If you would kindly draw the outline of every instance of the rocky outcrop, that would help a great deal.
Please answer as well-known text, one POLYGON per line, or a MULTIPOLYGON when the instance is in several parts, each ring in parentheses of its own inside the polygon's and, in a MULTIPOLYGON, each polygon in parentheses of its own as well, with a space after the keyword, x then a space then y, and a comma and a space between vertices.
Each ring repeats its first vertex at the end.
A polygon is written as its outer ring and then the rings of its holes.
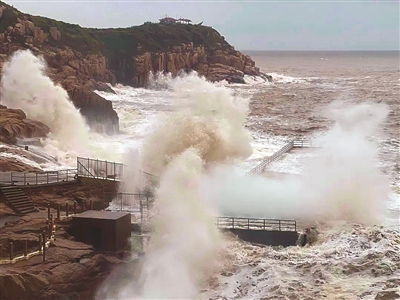
MULTIPOLYGON (((6 30, 0 34, 0 69, 11 54, 17 50, 29 49, 36 55, 42 55, 47 63, 48 69, 48 75, 51 79, 65 88, 75 106, 80 109, 81 114, 86 118, 88 124, 95 130, 112 134, 119 131, 118 117, 112 106, 111 102, 97 95, 92 91, 98 87, 102 87, 107 86, 107 82, 115 85, 116 81, 115 76, 106 68, 106 57, 100 53, 83 53, 66 45, 60 46, 53 43, 63 43, 63 35, 56 26, 44 27, 35 26, 34 20, 31 16, 23 14, 4 3, 1 7, 0 21, 5 24, 8 23, 6 30)), ((33 122, 29 120, 24 122, 33 122)))
POLYGON ((7 4, 0 2, 0 19, 1 23, 0 38, 0 67, 10 54, 19 49, 29 49, 36 55, 42 55, 47 63, 49 77, 64 87, 75 105, 86 118, 91 127, 111 133, 118 132, 118 118, 110 102, 95 94, 92 90, 100 89, 112 92, 108 84, 112 86, 118 82, 134 86, 146 86, 150 72, 167 72, 175 76, 180 72, 194 70, 211 81, 225 80, 232 83, 244 83, 244 75, 263 76, 267 81, 272 78, 260 72, 251 58, 234 49, 217 31, 208 26, 183 24, 158 24, 147 22, 143 25, 116 29, 90 29, 38 16, 31 16, 20 12, 7 4))
POLYGON ((26 138, 45 137, 50 131, 48 126, 40 122, 28 119, 23 111, 19 109, 10 109, 3 105, 0 105, 0 142, 7 143, 14 143, 17 138, 26 138))
POLYGON ((157 73, 157 72, 170 73, 175 76, 181 71, 196 70, 199 75, 205 77, 212 82, 225 80, 230 83, 244 83, 244 75, 260 76, 267 80, 271 81, 271 77, 260 72, 259 68, 255 67, 255 62, 249 57, 236 50, 231 45, 216 43, 212 50, 207 49, 203 46, 194 47, 193 42, 190 43, 175 46, 165 52, 147 52, 133 57, 132 68, 127 69, 124 63, 118 65, 125 66, 114 70, 119 80, 134 86, 144 86, 147 84, 150 72, 157 73))

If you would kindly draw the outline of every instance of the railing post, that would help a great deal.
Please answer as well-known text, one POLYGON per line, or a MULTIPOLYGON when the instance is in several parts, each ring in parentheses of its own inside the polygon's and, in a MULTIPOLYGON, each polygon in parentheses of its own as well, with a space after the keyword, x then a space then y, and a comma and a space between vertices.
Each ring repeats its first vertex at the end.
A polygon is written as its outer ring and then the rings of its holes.
POLYGON ((48 225, 48 234, 50 240, 52 233, 52 221, 51 219, 48 225))
POLYGON ((143 208, 141 198, 139 198, 140 204, 140 210, 141 222, 141 226, 143 223, 143 208))
POLYGON ((25 239, 24 242, 24 256, 26 257, 28 252, 27 249, 27 239, 25 239))
POLYGON ((266 221, 264 218, 263 223, 263 228, 265 232, 266 229, 266 221))
POLYGON ((279 231, 281 231, 281 220, 277 221, 280 223, 278 223, 279 225, 279 231))
POLYGON ((10 260, 12 261, 14 257, 13 250, 13 240, 10 240, 10 260))
POLYGON ((43 251, 42 250, 42 234, 39 234, 39 252, 43 251))
POLYGON ((48 216, 48 220, 50 220, 50 204, 48 204, 47 207, 48 216))
POLYGON ((38 185, 38 173, 37 172, 35 173, 36 177, 36 185, 38 185))
POLYGON ((57 184, 59 181, 59 171, 57 171, 57 184))
POLYGON ((250 219, 248 217, 248 225, 247 223, 248 227, 248 231, 250 229, 249 225, 249 221, 250 219))
POLYGON ((60 204, 58 204, 57 207, 57 220, 60 221, 60 204))
POLYGON ((24 185, 26 185, 26 173, 24 173, 24 185))
POLYGON ((42 234, 43 235, 42 240, 43 246, 42 244, 43 248, 43 252, 42 250, 43 258, 43 262, 45 262, 45 258, 46 246, 46 233, 44 230, 42 234))
POLYGON ((69 169, 67 169, 66 174, 66 181, 68 182, 69 169))
POLYGON ((232 227, 234 230, 234 218, 232 218, 232 227))
POLYGON ((66 215, 68 218, 69 214, 69 205, 67 201, 66 206, 66 215))
POLYGON ((45 173, 47 174, 47 185, 49 182, 49 172, 45 173))

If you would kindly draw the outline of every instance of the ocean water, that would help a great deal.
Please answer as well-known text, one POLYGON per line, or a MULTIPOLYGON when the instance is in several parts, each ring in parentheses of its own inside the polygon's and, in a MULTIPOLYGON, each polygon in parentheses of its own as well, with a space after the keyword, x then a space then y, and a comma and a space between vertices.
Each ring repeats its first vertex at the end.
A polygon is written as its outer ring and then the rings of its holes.
MULTIPOLYGON (((41 164, 31 158, 21 157, 21 161, 46 169, 73 167, 77 154, 123 162, 131 168, 164 173, 159 165, 168 164, 172 166, 162 177, 160 197, 170 200, 156 208, 165 212, 160 220, 174 224, 169 227, 170 243, 158 238, 149 247, 150 257, 142 295, 137 295, 129 286, 113 297, 118 299, 167 296, 189 298, 233 299, 374 299, 378 292, 399 292, 400 280, 400 77, 399 52, 249 52, 261 70, 274 78, 272 83, 247 75, 246 84, 208 83, 191 73, 174 79, 167 75, 154 78, 148 88, 134 88, 118 85, 114 88, 116 94, 96 92, 112 102, 120 118, 121 133, 113 137, 89 132, 87 149, 81 153, 62 147, 57 139, 45 141, 43 151, 57 158, 58 163, 50 159, 41 164), (227 213, 255 217, 285 217, 298 219, 303 226, 316 225, 320 235, 316 245, 304 248, 292 247, 284 249, 251 245, 228 235, 217 238, 208 226, 208 215, 227 213), (293 151, 269 166, 263 175, 252 178, 243 175, 295 137, 304 137, 326 145, 329 150, 307 149, 293 151), (161 260, 165 263, 159 265, 158 272, 167 276, 154 276, 152 268, 161 260), (203 245, 207 255, 190 257, 190 253, 200 252, 203 245), (149 153, 148 165, 136 158, 149 153), (177 274, 174 282, 169 275, 172 269, 177 274), (378 221, 373 218, 381 211, 383 216, 378 221), (169 287, 182 284, 179 291, 169 287), (158 132, 151 140, 151 145, 147 142, 154 132, 158 132), (176 255, 188 258, 176 261, 176 255), (187 240, 186 245, 176 239, 187 240), (205 206, 196 206, 200 200, 205 206), (178 191, 174 195, 168 188, 178 191), (155 244, 161 249, 155 252, 155 244), (184 214, 181 207, 187 207, 184 214)), ((0 151, 0 156, 17 158, 23 154, 15 151, 0 151)), ((126 178, 125 187, 134 186, 135 178, 126 178)))

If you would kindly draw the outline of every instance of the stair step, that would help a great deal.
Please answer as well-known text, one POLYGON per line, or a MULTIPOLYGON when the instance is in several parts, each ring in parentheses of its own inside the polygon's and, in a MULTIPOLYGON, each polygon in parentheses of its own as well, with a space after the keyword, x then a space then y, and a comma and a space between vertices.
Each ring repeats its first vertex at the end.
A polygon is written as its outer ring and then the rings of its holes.
POLYGON ((4 190, 6 189, 2 189, 0 190, 4 193, 9 193, 20 192, 24 192, 19 188, 11 188, 13 189, 8 189, 4 190))
POLYGON ((23 200, 18 200, 14 201, 6 201, 12 205, 16 205, 28 203, 32 203, 31 201, 23 200))
POLYGON ((22 214, 27 214, 32 212, 36 212, 36 209, 29 209, 20 211, 18 212, 22 214))
POLYGON ((3 193, 4 196, 7 197, 17 196, 26 195, 26 194, 22 192, 17 192, 19 193, 3 193))
POLYGON ((21 197, 27 197, 27 195, 25 194, 11 194, 9 195, 5 195, 6 198, 10 198, 21 197))
POLYGON ((2 189, 1 191, 4 193, 9 193, 20 192, 24 192, 19 188, 16 188, 12 189, 8 189, 6 190, 2 189))
POLYGON ((29 206, 33 206, 34 205, 30 202, 22 202, 20 203, 10 204, 15 207, 29 206))
POLYGON ((20 197, 10 198, 6 198, 8 202, 18 201, 21 200, 26 201, 30 201, 28 197, 24 196, 26 197, 20 197))
POLYGON ((36 209, 33 207, 19 207, 17 208, 13 208, 18 212, 24 212, 34 210, 36 209))
POLYGON ((14 205, 14 206, 16 205, 28 203, 32 203, 30 201, 22 200, 20 201, 7 201, 7 203, 11 204, 9 205, 14 205))

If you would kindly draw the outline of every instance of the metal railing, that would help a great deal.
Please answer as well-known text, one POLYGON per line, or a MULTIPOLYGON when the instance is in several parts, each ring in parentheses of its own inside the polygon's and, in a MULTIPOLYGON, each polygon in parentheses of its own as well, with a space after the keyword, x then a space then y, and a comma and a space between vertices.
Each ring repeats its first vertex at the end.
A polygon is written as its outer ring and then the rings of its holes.
POLYGON ((116 211, 121 211, 131 213, 132 215, 139 214, 140 222, 142 225, 144 221, 149 215, 149 213, 152 203, 153 205, 154 199, 150 196, 145 194, 139 193, 105 193, 113 197, 111 210, 116 211))
POLYGON ((111 162, 94 159, 87 158, 77 157, 77 172, 79 176, 90 177, 101 179, 112 180, 122 180, 123 176, 123 164, 121 163, 111 162))
POLYGON ((308 148, 315 147, 315 145, 313 145, 312 141, 308 139, 297 139, 291 141, 284 146, 276 152, 271 156, 264 158, 262 162, 247 173, 246 175, 250 175, 259 174, 265 171, 265 167, 273 162, 277 160, 284 154, 290 151, 294 148, 308 148))
POLYGON ((312 141, 307 139, 303 139, 299 140, 294 140, 293 143, 293 148, 308 148, 313 147, 312 141))
POLYGON ((264 172, 266 166, 273 162, 277 160, 284 154, 290 151, 294 146, 294 141, 292 141, 286 144, 286 145, 276 152, 273 155, 266 158, 258 165, 246 174, 247 175, 251 175, 258 174, 264 172))
POLYGON ((35 185, 57 183, 62 182, 66 182, 76 180, 76 173, 77 175, 76 169, 64 169, 66 170, 51 171, 30 173, 14 172, 9 172, 9 178, 5 179, 3 175, 2 184, 19 185, 35 185))
POLYGON ((295 220, 283 219, 265 219, 251 218, 229 217, 216 217, 215 224, 217 228, 224 229, 240 229, 253 230, 276 231, 297 231, 297 225, 295 220))
POLYGON ((114 210, 120 211, 133 212, 139 212, 146 211, 150 210, 150 207, 153 202, 153 198, 151 196, 141 193, 105 193, 113 196, 112 202, 114 206, 114 210))

